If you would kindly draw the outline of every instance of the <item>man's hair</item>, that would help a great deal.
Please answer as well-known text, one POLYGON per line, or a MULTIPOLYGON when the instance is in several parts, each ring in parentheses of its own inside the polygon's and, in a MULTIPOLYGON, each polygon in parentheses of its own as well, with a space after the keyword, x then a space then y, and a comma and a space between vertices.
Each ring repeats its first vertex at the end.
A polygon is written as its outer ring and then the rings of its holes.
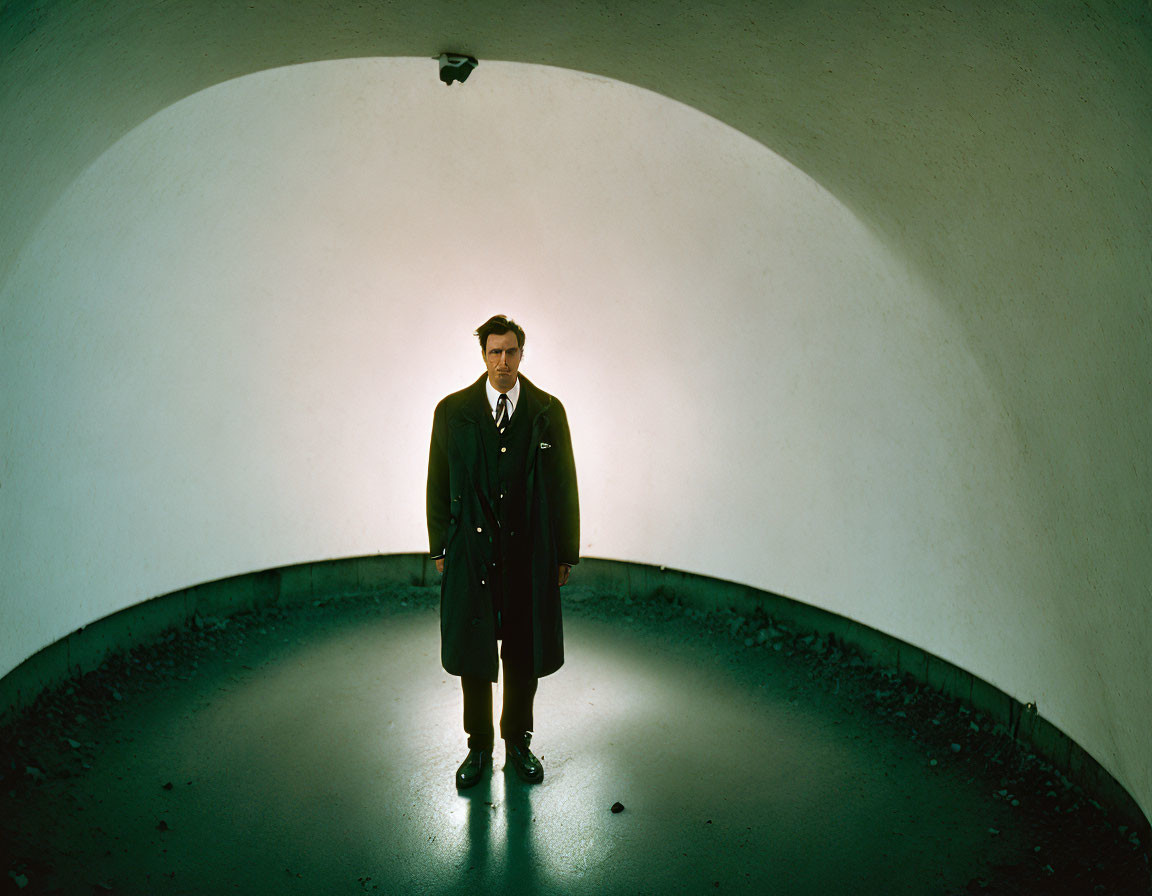
POLYGON ((474 335, 478 336, 482 351, 486 351, 486 342, 489 335, 502 335, 512 331, 516 336, 519 348, 523 349, 525 342, 525 334, 523 329, 517 324, 504 315, 495 315, 480 326, 474 335))

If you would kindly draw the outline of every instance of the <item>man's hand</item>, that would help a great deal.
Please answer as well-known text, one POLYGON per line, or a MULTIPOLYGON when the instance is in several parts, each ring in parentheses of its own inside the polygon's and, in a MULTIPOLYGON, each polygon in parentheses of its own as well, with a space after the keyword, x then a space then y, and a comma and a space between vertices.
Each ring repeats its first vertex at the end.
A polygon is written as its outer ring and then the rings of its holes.
POLYGON ((438 573, 443 574, 445 566, 445 558, 441 557, 436 559, 435 562, 436 568, 438 573))

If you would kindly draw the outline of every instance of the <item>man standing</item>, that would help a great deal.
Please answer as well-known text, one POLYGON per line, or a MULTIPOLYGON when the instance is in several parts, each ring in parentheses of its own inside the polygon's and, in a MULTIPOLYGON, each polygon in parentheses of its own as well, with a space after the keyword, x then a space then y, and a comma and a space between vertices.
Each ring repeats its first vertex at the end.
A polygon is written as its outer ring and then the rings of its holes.
POLYGON ((455 776, 458 789, 474 786, 491 767, 494 738, 491 684, 497 680, 500 659, 505 673, 500 731, 506 747, 506 757, 523 780, 534 783, 543 779, 543 766, 530 750, 533 702, 539 678, 558 670, 564 661, 559 590, 579 558, 579 519, 575 468, 567 419, 562 404, 518 374, 525 340, 523 329, 501 314, 487 320, 477 332, 487 370, 474 384, 441 400, 434 413, 427 488, 427 516, 431 554, 442 577, 441 620, 441 661, 446 672, 461 677, 468 754, 455 776))

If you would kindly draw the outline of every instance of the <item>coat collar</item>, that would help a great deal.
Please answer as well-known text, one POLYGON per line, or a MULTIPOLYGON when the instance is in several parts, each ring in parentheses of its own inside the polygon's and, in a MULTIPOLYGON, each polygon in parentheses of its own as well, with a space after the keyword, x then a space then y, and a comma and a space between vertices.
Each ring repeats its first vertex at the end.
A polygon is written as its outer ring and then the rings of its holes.
MULTIPOLYGON (((551 403, 551 396, 536 387, 522 374, 518 374, 520 386, 520 396, 515 413, 526 413, 533 419, 551 403)), ((493 422, 492 411, 488 401, 485 385, 488 373, 484 373, 468 390, 467 417, 478 422, 486 420, 493 422)))

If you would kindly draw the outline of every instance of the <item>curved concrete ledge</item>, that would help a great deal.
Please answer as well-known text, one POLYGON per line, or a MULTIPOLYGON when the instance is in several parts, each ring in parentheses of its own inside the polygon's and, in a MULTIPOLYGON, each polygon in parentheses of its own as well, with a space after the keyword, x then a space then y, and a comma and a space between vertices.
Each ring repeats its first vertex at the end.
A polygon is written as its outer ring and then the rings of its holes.
MULTIPOLYGON (((986 715, 1005 730, 1020 747, 1048 761, 1120 821, 1134 828, 1142 843, 1152 842, 1152 826, 1130 794, 1083 748, 1043 717, 1036 707, 1024 705, 987 682, 941 658, 860 623, 786 597, 744 585, 663 567, 588 557, 579 564, 579 583, 638 601, 674 598, 702 610, 732 609, 742 613, 757 610, 797 631, 808 631, 849 648, 877 667, 893 668, 986 715)), ((36 653, 0 680, 0 724, 8 721, 33 703, 42 692, 98 668, 109 656, 156 639, 168 630, 194 625, 205 618, 220 618, 271 606, 292 607, 316 602, 375 593, 394 585, 431 585, 437 577, 434 567, 425 554, 394 554, 335 559, 264 570, 199 584, 145 601, 83 627, 36 653)))

